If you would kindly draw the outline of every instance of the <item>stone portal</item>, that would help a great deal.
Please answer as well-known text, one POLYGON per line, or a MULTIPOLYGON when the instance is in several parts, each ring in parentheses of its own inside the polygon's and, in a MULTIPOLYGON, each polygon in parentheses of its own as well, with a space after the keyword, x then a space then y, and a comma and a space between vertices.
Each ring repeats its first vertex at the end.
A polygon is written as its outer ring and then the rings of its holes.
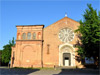
POLYGON ((75 58, 74 47, 73 49, 72 45, 68 44, 62 44, 64 45, 60 45, 59 48, 59 66, 75 66, 75 58))

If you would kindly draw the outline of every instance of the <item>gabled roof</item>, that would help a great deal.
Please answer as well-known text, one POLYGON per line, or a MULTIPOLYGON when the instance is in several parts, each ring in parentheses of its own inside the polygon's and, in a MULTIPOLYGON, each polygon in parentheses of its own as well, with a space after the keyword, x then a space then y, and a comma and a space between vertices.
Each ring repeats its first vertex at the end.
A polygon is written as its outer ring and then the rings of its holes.
POLYGON ((65 19, 68 20, 68 19, 74 22, 78 23, 80 23, 68 17, 65 17, 61 19, 56 22, 54 23, 56 23, 65 19))
POLYGON ((64 20, 67 20, 65 21, 69 20, 75 23, 80 24, 80 23, 68 17, 65 17, 52 24, 44 28, 46 28, 50 26, 60 22, 64 20))

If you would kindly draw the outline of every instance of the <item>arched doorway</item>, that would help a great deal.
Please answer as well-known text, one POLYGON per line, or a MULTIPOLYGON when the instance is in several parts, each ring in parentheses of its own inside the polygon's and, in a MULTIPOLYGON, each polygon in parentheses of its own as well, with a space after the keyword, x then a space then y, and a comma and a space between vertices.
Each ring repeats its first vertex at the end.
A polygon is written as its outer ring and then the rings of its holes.
POLYGON ((75 55, 73 46, 70 44, 63 44, 59 46, 59 66, 75 66, 75 55))

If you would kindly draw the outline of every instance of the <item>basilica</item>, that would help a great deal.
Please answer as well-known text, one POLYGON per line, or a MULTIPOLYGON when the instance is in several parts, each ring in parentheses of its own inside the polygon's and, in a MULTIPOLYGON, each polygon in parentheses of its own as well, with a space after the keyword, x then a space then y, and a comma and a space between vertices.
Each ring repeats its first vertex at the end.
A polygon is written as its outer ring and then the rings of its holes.
POLYGON ((77 61, 77 59, 76 57, 78 56, 76 51, 78 50, 74 45, 76 44, 79 39, 78 38, 77 33, 74 32, 78 27, 80 24, 76 21, 71 19, 66 16, 65 17, 50 25, 46 27, 43 26, 45 25, 18 25, 16 26, 17 30, 16 45, 12 47, 11 58, 11 67, 34 67, 32 68, 41 67, 48 67, 63 66, 69 66, 74 67, 79 66, 77 67, 82 67, 81 62, 77 61))

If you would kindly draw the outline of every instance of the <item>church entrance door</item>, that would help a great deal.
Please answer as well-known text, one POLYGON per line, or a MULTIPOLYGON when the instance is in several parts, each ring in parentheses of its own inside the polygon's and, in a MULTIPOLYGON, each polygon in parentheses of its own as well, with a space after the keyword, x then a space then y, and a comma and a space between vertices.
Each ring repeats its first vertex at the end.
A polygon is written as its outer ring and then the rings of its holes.
POLYGON ((70 66, 71 62, 71 60, 70 53, 63 53, 63 65, 66 66, 70 66))

